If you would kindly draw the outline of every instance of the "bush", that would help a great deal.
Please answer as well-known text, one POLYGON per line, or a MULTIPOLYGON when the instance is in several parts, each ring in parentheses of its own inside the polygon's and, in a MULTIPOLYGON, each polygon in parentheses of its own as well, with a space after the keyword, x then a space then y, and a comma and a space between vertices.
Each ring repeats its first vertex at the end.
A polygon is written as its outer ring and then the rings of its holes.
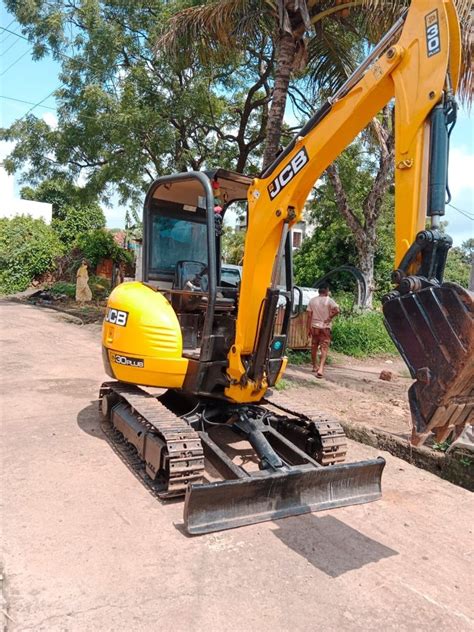
POLYGON ((93 294, 93 298, 97 300, 101 300, 107 298, 110 292, 111 288, 111 284, 109 280, 98 276, 92 275, 89 279, 89 286, 93 294))
POLYGON ((55 259, 61 255, 63 247, 55 232, 41 219, 34 219, 26 214, 9 219, 5 218, 0 219, 0 294, 12 293, 25 290, 36 277, 44 274, 54 268, 55 259))
POLYGON ((105 217, 103 212, 98 204, 80 206, 66 206, 63 210, 63 219, 53 216, 52 227, 58 235, 62 242, 68 246, 72 245, 78 234, 91 230, 105 227, 105 217))
POLYGON ((467 257, 460 248, 453 247, 448 253, 444 277, 444 280, 458 283, 463 287, 467 288, 469 284, 469 279, 471 264, 467 257))
POLYGON ((351 292, 347 291, 337 291, 332 297, 340 308, 341 314, 346 315, 350 315, 357 311, 356 300, 356 295, 355 291, 351 292))
POLYGON ((57 280, 69 282, 75 285, 76 281, 76 274, 84 258, 82 251, 78 248, 73 248, 67 252, 56 260, 56 265, 54 275, 57 280))
POLYGON ((120 247, 116 242, 112 234, 105 229, 96 229, 79 235, 75 244, 82 252, 84 256, 88 261, 92 268, 96 268, 101 259, 111 259, 116 263, 123 263, 128 264, 133 261, 133 255, 128 251, 120 247))
POLYGON ((333 329, 333 337, 332 348, 336 351, 349 355, 357 357, 365 357, 374 355, 387 353, 392 354, 396 353, 396 349, 389 336, 383 323, 383 318, 380 312, 373 311, 347 316, 341 315, 334 320, 333 329))
POLYGON ((65 295, 70 298, 75 298, 76 289, 76 285, 74 283, 70 283, 62 281, 57 281, 49 290, 54 294, 61 295, 65 295))
POLYGON ((286 353, 288 358, 288 362, 293 365, 297 365, 297 366, 311 363, 311 352, 308 350, 298 350, 288 349, 286 353))

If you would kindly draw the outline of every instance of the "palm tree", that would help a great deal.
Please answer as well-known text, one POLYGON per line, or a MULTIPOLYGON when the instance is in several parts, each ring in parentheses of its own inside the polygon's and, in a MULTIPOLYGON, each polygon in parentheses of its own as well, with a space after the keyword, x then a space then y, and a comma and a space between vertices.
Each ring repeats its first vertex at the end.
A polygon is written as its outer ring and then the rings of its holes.
MULTIPOLYGON (((298 72, 308 68, 313 82, 333 89, 338 87, 353 69, 354 61, 353 49, 354 41, 348 34, 355 34, 359 41, 378 39, 380 35, 409 2, 405 0, 307 0, 210 0, 174 13, 163 27, 156 48, 178 58, 186 51, 197 54, 205 61, 216 59, 222 61, 237 54, 263 34, 271 39, 275 52, 275 69, 274 84, 263 159, 263 169, 272 163, 278 152, 291 77, 298 72)), ((469 100, 471 95, 471 0, 456 0, 463 31, 463 79, 460 92, 469 100)))

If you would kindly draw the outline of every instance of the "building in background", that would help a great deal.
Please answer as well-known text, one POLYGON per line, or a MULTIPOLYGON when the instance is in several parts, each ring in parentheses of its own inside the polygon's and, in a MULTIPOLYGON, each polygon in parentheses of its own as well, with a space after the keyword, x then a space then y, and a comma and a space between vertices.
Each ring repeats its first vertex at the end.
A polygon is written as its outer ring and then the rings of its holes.
POLYGON ((52 205, 47 203, 25 200, 15 197, 14 192, 14 177, 7 174, 1 162, 0 165, 0 217, 4 217, 11 218, 18 215, 29 215, 36 219, 42 219, 50 225, 52 217, 52 205))
MULTIPOLYGON (((294 251, 300 248, 306 236, 310 236, 310 232, 308 229, 308 225, 304 219, 293 226, 292 231, 292 247, 294 251)), ((245 231, 247 227, 246 224, 246 219, 243 217, 239 217, 236 222, 235 227, 235 231, 245 231)))

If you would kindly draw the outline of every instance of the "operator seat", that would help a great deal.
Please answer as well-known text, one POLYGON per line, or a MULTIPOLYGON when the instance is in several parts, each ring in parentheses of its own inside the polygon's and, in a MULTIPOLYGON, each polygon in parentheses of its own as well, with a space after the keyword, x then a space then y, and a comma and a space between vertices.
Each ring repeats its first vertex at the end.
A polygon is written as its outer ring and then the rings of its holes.
MULTIPOLYGON (((208 288, 207 265, 201 262, 190 260, 181 260, 176 263, 175 270, 175 276, 172 289, 185 292, 173 296, 173 308, 179 312, 189 312, 204 311, 207 309, 208 299, 207 292, 208 288)), ((216 312, 230 312, 234 310, 235 306, 235 298, 226 298, 218 293, 215 304, 215 308, 216 312)))

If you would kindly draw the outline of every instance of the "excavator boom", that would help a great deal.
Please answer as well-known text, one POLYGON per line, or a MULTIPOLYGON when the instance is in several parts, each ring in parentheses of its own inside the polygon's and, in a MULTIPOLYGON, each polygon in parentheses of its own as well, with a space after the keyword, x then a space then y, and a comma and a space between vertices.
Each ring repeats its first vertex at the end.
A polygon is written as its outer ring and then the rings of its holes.
POLYGON ((453 96, 459 80, 460 56, 460 32, 453 0, 414 0, 409 9, 396 23, 352 77, 324 104, 271 166, 266 169, 261 178, 254 179, 248 193, 248 226, 235 343, 228 355, 231 384, 226 391, 227 396, 241 402, 258 400, 272 380, 261 368, 271 347, 271 334, 265 324, 272 316, 270 304, 275 293, 282 246, 291 227, 300 220, 304 204, 315 182, 340 153, 391 99, 395 99, 395 224, 396 270, 393 277, 397 289, 386 297, 383 310, 388 331, 417 382, 410 392, 414 442, 419 443, 434 429, 441 438, 456 428, 459 432, 473 416, 473 294, 451 284, 442 285, 445 261, 452 240, 438 231, 445 207, 449 135, 455 121, 456 107, 453 96), (428 217, 430 221, 429 230, 424 228, 428 217))

